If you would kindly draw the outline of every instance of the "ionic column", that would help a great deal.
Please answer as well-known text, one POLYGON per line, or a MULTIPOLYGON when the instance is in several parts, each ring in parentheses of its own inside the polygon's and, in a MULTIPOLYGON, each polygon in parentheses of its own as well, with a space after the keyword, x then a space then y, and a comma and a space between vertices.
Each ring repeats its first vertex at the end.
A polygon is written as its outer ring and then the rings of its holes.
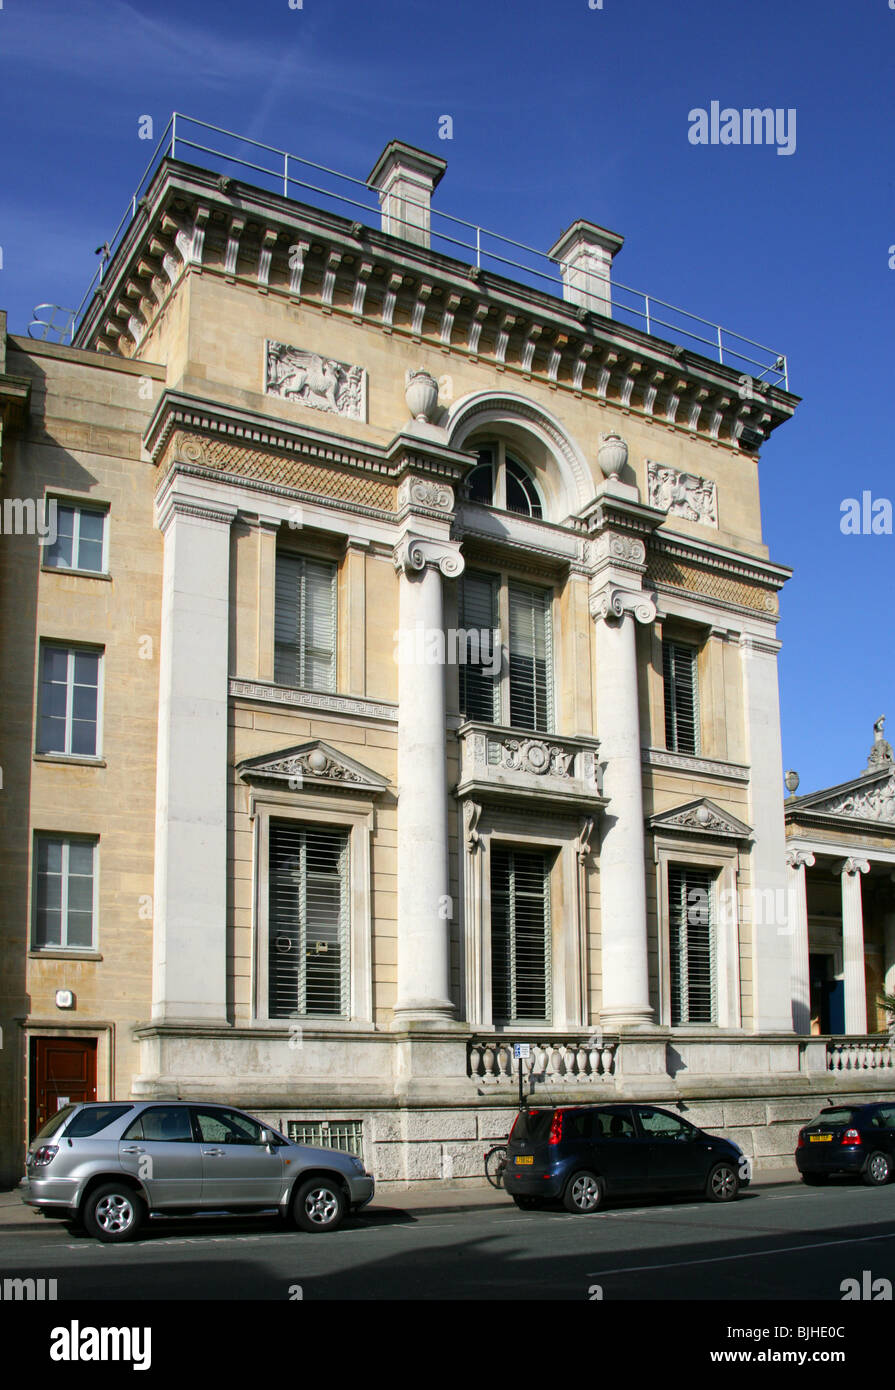
POLYGON ((791 933, 792 957, 791 987, 793 1028, 796 1033, 806 1035, 810 1034, 810 977, 806 877, 806 868, 815 866, 815 856, 808 852, 793 850, 786 853, 786 861, 789 872, 788 904, 789 908, 789 929, 791 933))
POLYGON ((158 503, 158 524, 164 536, 159 691, 156 813, 156 855, 153 934, 153 1019, 227 1022, 227 747, 230 529, 237 508, 179 493, 174 474, 158 503))
POLYGON ((635 622, 650 623, 656 618, 655 604, 647 594, 606 587, 591 595, 591 612, 596 621, 596 685, 600 758, 605 767, 602 792, 608 799, 599 858, 602 935, 602 996, 601 1023, 610 1029, 653 1022, 653 1009, 650 1005, 645 870, 645 846, 635 622))
POLYGON ((869 861, 858 858, 848 858, 834 866, 834 870, 841 878, 845 1004, 845 1030, 847 1034, 865 1034, 867 1030, 866 985, 862 897, 860 875, 869 872, 869 861))
POLYGON ((399 631, 409 636, 399 640, 397 909, 398 913, 397 990, 393 1027, 400 1028, 413 1021, 442 1022, 455 1018, 455 1009, 450 1000, 450 887, 448 865, 448 786, 445 737, 445 668, 427 639, 443 633, 443 577, 457 578, 465 567, 458 546, 446 542, 407 536, 395 549, 394 563, 399 575, 399 631), (422 628, 422 640, 414 635, 422 628))

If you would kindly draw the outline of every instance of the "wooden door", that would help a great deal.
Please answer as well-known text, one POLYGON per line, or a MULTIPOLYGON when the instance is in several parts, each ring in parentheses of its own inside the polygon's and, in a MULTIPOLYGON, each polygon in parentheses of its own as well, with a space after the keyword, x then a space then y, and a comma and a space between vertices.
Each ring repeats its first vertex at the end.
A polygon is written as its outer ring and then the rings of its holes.
POLYGON ((52 1115, 66 1104, 96 1100, 96 1065, 97 1039, 54 1037, 42 1038, 38 1037, 31 1040, 31 1122, 30 1137, 34 1136, 52 1115))

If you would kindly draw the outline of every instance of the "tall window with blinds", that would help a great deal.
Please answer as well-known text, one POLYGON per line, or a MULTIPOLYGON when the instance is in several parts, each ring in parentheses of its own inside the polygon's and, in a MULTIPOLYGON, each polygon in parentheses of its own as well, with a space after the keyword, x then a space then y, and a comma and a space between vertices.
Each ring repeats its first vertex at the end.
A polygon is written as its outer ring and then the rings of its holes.
POLYGON ((716 949, 713 888, 715 876, 711 871, 670 863, 668 867, 669 946, 671 985, 671 1025, 716 1023, 717 1017, 716 949))
POLYGON ((495 577, 467 572, 461 582, 459 609, 460 625, 463 630, 480 633, 478 648, 481 659, 478 663, 466 662, 459 666, 461 712, 468 719, 494 723, 500 723, 500 672, 495 673, 493 655, 491 650, 492 634, 498 627, 498 582, 495 577), (482 637, 486 632, 488 641, 483 642, 482 637))
POLYGON ((533 1022, 550 1022, 551 1006, 550 968, 551 964, 549 870, 544 852, 516 850, 496 845, 491 852, 491 945, 492 1009, 495 1023, 533 1022))
POLYGON ((269 1018, 303 1016, 349 1017, 349 857, 348 830, 305 826, 292 821, 270 821, 269 860, 269 1018))
POLYGON ((509 677, 509 722, 511 726, 545 732, 552 732, 553 708, 551 596, 550 591, 511 582, 508 587, 510 672, 509 677))
POLYGON ((313 560, 280 552, 277 556, 276 570, 274 679, 276 683, 317 691, 332 692, 336 687, 336 566, 329 562, 313 560))
POLYGON ((667 640, 662 643, 664 688, 666 747, 671 751, 694 754, 699 752, 699 714, 696 647, 667 640))

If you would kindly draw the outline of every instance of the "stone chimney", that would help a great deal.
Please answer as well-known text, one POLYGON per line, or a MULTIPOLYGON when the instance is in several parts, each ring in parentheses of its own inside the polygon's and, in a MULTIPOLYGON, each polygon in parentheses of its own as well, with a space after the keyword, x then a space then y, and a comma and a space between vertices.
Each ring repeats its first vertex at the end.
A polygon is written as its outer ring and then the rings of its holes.
POLYGON ((623 245, 623 237, 584 219, 578 219, 563 233, 547 254, 550 258, 560 263, 563 280, 563 297, 568 302, 608 317, 612 314, 610 277, 613 258, 623 245))
POLYGON ((432 193, 446 170, 446 161, 401 141, 393 140, 385 148, 368 178, 367 184, 379 192, 382 231, 423 246, 430 246, 430 210, 432 193))

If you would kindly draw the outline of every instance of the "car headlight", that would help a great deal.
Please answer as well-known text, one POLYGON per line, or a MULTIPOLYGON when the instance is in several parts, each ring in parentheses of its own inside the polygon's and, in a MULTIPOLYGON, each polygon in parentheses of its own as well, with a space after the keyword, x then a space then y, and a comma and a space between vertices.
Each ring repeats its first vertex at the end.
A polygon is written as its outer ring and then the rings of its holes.
POLYGON ((356 1157, 352 1156, 350 1160, 355 1172, 359 1174, 364 1174, 365 1172, 364 1162, 356 1157))

